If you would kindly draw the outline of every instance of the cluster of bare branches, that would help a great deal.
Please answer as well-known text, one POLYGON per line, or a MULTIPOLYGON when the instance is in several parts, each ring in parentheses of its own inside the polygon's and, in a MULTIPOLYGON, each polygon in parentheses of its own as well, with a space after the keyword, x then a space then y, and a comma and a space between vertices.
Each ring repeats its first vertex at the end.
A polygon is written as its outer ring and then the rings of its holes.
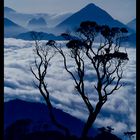
POLYGON ((41 36, 38 34, 32 33, 32 38, 33 38, 35 42, 35 46, 33 50, 34 52, 35 57, 34 61, 34 65, 30 67, 30 69, 35 78, 36 78, 37 82, 34 82, 35 86, 39 89, 40 92, 47 104, 49 112, 50 117, 53 124, 58 128, 64 131, 66 135, 69 135, 69 130, 58 121, 53 111, 53 106, 50 99, 50 94, 47 87, 46 79, 49 65, 51 60, 54 56, 55 55, 55 51, 52 51, 52 48, 48 46, 47 46, 41 42, 40 43, 41 36))
MULTIPOLYGON (((31 70, 35 77, 40 82, 38 87, 41 93, 48 103, 49 93, 45 84, 44 81, 46 74, 48 63, 57 51, 62 56, 65 70, 70 74, 73 79, 75 84, 75 88, 78 92, 86 106, 89 112, 89 115, 81 136, 84 138, 87 137, 89 129, 91 128, 96 119, 96 118, 100 111, 102 107, 106 102, 109 95, 120 89, 122 87, 121 80, 123 76, 123 67, 129 59, 127 52, 120 51, 121 41, 126 38, 127 30, 124 28, 120 28, 116 27, 112 28, 106 25, 100 27, 96 22, 86 21, 81 23, 79 28, 76 31, 76 35, 72 35, 65 33, 61 34, 67 41, 66 45, 70 56, 75 63, 76 70, 74 72, 68 68, 68 61, 67 56, 60 45, 53 40, 49 40, 45 45, 55 49, 53 55, 48 58, 48 52, 41 47, 38 46, 38 42, 36 42, 36 48, 35 46, 36 53, 40 59, 40 64, 38 65, 35 59, 35 65, 38 71, 38 76, 31 68, 31 70), (96 76, 97 80, 95 85, 92 86, 96 89, 92 93, 98 95, 98 100, 95 106, 91 103, 90 98, 86 96, 87 92, 85 89, 85 74, 86 70, 85 62, 87 58, 90 61, 92 69, 96 72, 96 76), (104 39, 100 43, 98 47, 95 47, 94 43, 97 36, 100 36, 104 39), (48 96, 44 96, 44 93, 42 93, 42 86, 45 92, 48 96), (44 66, 44 71, 41 72, 41 66, 44 66)), ((95 78, 95 75, 91 75, 92 78, 95 78)))
MULTIPOLYGON (((64 65, 66 70, 72 77, 75 83, 75 88, 78 92, 86 105, 89 112, 89 116, 87 121, 83 130, 82 137, 86 137, 88 132, 95 120, 103 105, 107 100, 108 95, 110 95, 121 87, 120 81, 122 78, 123 74, 123 70, 122 65, 123 67, 124 62, 128 61, 128 54, 120 51, 121 40, 125 37, 124 35, 128 31, 124 28, 110 28, 107 26, 100 26, 95 22, 86 21, 88 22, 82 22, 80 26, 77 30, 78 37, 77 35, 75 38, 69 34, 65 33, 61 35, 63 36, 70 39, 66 45, 67 47, 70 51, 70 55, 71 57, 74 61, 77 68, 78 69, 74 72, 69 70, 67 64, 67 59, 65 53, 64 53, 62 48, 58 47, 57 46, 55 42, 51 40, 47 43, 56 48, 56 49, 62 56, 64 60, 64 65), (86 95, 85 87, 84 83, 85 71, 85 61, 83 58, 83 52, 86 56, 86 58, 90 60, 93 68, 95 70, 97 77, 97 84, 92 86, 96 87, 95 88, 98 94, 98 101, 95 107, 91 104, 90 100, 86 95), (101 34, 104 38, 104 42, 100 44, 96 51, 95 50, 94 45, 94 41, 97 35, 101 34), (75 73, 77 73, 76 77, 75 73), (77 77, 78 74, 78 79, 77 77)), ((93 94, 95 93, 93 90, 93 94)))

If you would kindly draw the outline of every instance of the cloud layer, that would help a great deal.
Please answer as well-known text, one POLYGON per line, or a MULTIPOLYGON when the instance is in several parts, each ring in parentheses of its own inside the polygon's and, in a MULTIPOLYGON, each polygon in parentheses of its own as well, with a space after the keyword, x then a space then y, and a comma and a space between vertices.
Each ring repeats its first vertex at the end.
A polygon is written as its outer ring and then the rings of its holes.
MULTIPOLYGON (((18 39, 6 38, 4 41, 5 48, 4 49, 4 97, 5 101, 17 98, 23 99, 29 101, 45 102, 44 101, 38 90, 33 83, 34 77, 30 71, 30 66, 34 61, 33 49, 34 43, 33 41, 26 41, 18 39)), ((124 70, 124 77, 123 81, 125 86, 115 93, 109 97, 108 101, 104 106, 95 123, 96 127, 109 126, 109 125, 115 128, 114 133, 122 134, 122 132, 131 130, 135 131, 136 123, 136 48, 126 48, 129 55, 129 61, 126 66, 124 70)), ((74 83, 72 79, 68 73, 64 70, 63 66, 63 62, 61 57, 62 56, 58 55, 53 58, 51 63, 49 69, 46 80, 48 84, 48 89, 50 92, 51 99, 55 107, 59 108, 84 121, 87 119, 88 112, 81 98, 77 93, 74 88, 74 83)), ((95 92, 93 87, 92 87, 95 82, 95 79, 92 79, 90 75, 95 73, 89 68, 86 74, 88 78, 86 79, 85 86, 89 96, 91 97, 91 102, 96 102, 97 96, 92 92, 95 92)), ((73 69, 74 67, 73 62, 69 60, 69 68, 73 69)))

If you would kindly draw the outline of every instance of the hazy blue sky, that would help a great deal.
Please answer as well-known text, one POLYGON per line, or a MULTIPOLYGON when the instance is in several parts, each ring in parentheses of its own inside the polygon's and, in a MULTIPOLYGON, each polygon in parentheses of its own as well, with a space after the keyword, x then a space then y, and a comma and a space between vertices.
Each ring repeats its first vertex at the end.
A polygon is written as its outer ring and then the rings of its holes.
POLYGON ((59 13, 74 12, 78 11, 80 9, 85 6, 89 3, 93 3, 105 10, 111 15, 115 18, 125 23, 135 18, 136 16, 136 0, 4 0, 4 5, 12 8, 20 12, 31 13, 45 12, 50 13, 59 13))

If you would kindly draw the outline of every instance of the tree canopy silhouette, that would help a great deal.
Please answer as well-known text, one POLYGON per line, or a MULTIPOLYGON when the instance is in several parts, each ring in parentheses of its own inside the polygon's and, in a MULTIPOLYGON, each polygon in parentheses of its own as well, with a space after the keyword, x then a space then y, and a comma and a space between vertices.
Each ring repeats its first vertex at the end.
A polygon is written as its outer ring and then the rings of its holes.
MULTIPOLYGON (((85 21, 80 24, 80 26, 76 31, 74 35, 66 34, 68 33, 63 33, 62 35, 67 41, 66 46, 68 50, 69 54, 70 55, 66 55, 66 54, 62 48, 58 43, 53 40, 49 41, 45 44, 53 47, 60 53, 63 58, 64 62, 64 67, 66 71, 70 74, 73 79, 75 84, 75 88, 81 97, 87 108, 89 113, 88 118, 83 129, 82 135, 80 135, 84 138, 86 138, 88 134, 89 129, 91 128, 95 121, 102 107, 106 102, 109 96, 122 87, 121 80, 123 76, 123 67, 129 59, 128 60, 128 55, 126 51, 124 52, 120 50, 122 40, 127 38, 127 29, 123 28, 113 27, 112 28, 106 25, 101 26, 96 23, 97 22, 89 21, 85 21), (87 96, 87 92, 85 88, 85 81, 87 68, 86 67, 86 60, 89 60, 91 65, 90 66, 96 74, 96 82, 93 86, 95 90, 92 91, 92 94, 97 94, 98 98, 97 102, 95 102, 95 106, 91 101, 91 99, 87 96), (68 68, 68 58, 66 58, 70 56, 70 57, 73 61, 76 68, 76 70, 74 71, 68 68), (95 46, 95 40, 97 36, 99 36, 103 39, 98 43, 98 47, 96 47, 97 43, 95 46)), ((95 74, 89 76, 91 76, 91 78, 95 78, 95 74)))
POLYGON ((126 131, 128 132, 124 132, 124 135, 128 137, 129 139, 130 140, 131 140, 136 133, 136 131, 126 131))

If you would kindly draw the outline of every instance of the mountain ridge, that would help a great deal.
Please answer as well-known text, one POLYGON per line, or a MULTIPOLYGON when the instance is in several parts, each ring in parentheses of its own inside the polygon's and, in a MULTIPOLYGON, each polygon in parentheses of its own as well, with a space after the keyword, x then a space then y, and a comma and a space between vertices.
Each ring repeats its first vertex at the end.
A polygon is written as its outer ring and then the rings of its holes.
POLYGON ((4 8, 4 12, 15 12, 17 11, 9 7, 5 6, 4 8))
POLYGON ((127 23, 127 26, 135 31, 136 31, 136 18, 127 23))
POLYGON ((25 13, 21 13, 17 11, 13 10, 15 9, 12 10, 16 12, 6 12, 8 8, 11 9, 8 7, 4 7, 4 15, 6 18, 10 18, 9 19, 14 21, 18 24, 26 28, 27 26, 27 22, 33 18, 38 18, 42 17, 47 21, 47 25, 50 27, 54 27, 59 23, 71 15, 73 13, 66 13, 62 14, 56 13, 58 14, 41 13, 31 13, 33 14, 25 13))
MULTIPOLYGON (((37 140, 47 140, 45 139, 52 140, 56 140, 60 138, 60 139, 65 140, 83 140, 83 138, 81 138, 81 133, 83 129, 84 125, 84 123, 80 120, 63 111, 59 109, 53 108, 53 113, 55 114, 57 121, 69 129, 70 133, 70 135, 65 135, 65 133, 52 124, 48 113, 48 109, 46 105, 43 103, 36 102, 34 101, 30 102, 19 99, 14 99, 4 103, 4 140, 18 139, 23 140, 28 140, 32 139, 37 140)), ((89 132, 87 140, 110 140, 121 140, 120 138, 108 131, 99 131, 103 128, 92 128, 89 132)))
MULTIPOLYGON (((16 99, 9 101, 4 103, 4 127, 5 129, 10 125, 18 120, 25 119, 30 119, 36 122, 43 122, 47 123, 51 126, 50 122, 50 118, 49 118, 47 106, 43 103, 33 102, 29 102, 22 100, 18 99, 14 100, 16 99)), ((79 137, 81 134, 82 130, 84 126, 84 123, 80 120, 63 111, 59 109, 54 108, 53 111, 54 112, 56 117, 60 122, 60 123, 64 125, 69 129, 71 133, 79 137)), ((94 136, 97 134, 97 130, 93 128, 89 131, 89 136, 94 136), (93 134, 92 132, 94 131, 95 133, 93 134)))
POLYGON ((4 18, 4 37, 13 37, 20 33, 27 31, 25 28, 17 24, 11 20, 7 18, 4 18))
POLYGON ((40 41, 41 40, 64 40, 64 38, 63 37, 54 35, 54 34, 42 32, 33 31, 29 31, 27 32, 26 32, 19 34, 16 36, 14 37, 17 39, 29 40, 33 40, 32 36, 32 32, 33 33, 41 35, 40 41))

